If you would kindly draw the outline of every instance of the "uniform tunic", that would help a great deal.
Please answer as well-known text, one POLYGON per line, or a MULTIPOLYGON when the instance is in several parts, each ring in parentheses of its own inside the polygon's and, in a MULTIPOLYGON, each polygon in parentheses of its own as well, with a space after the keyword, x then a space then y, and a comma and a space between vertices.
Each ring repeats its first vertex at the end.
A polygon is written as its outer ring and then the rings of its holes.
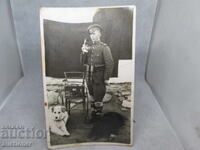
POLYGON ((101 102, 102 101, 106 91, 105 80, 109 80, 109 79, 112 74, 114 63, 112 55, 110 49, 105 43, 101 42, 95 42, 90 48, 88 51, 88 53, 81 53, 81 60, 82 64, 85 64, 89 66, 93 66, 94 68, 92 72, 91 80, 87 80, 87 84, 89 91, 90 95, 94 96, 94 100, 97 102, 101 102))

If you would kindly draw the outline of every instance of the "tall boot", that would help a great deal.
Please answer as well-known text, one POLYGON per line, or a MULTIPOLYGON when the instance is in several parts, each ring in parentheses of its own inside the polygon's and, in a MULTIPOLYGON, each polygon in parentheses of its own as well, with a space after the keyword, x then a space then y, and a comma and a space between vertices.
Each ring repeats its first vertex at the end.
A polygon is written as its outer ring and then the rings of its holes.
POLYGON ((102 114, 103 106, 103 102, 95 102, 91 105, 94 106, 90 108, 92 108, 91 117, 92 117, 90 121, 91 123, 94 122, 100 118, 102 114))
POLYGON ((103 102, 95 102, 94 106, 95 105, 96 116, 101 116, 102 114, 103 106, 103 102))

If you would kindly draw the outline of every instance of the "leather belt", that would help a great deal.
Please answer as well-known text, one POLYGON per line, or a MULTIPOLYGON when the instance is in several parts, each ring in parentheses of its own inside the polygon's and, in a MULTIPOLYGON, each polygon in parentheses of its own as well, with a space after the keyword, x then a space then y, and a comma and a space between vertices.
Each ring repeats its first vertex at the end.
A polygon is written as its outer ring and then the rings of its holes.
POLYGON ((101 65, 93 65, 95 66, 91 65, 85 65, 86 67, 86 71, 89 72, 103 71, 105 69, 105 65, 103 64, 99 64, 101 65))

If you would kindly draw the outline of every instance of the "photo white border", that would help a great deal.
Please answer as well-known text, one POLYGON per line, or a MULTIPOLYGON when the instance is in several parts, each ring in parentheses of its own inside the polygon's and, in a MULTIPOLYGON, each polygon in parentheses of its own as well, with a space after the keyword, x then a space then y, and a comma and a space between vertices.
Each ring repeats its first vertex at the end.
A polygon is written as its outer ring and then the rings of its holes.
POLYGON ((124 5, 120 6, 107 6, 83 7, 44 7, 40 8, 40 29, 41 45, 41 49, 42 69, 43 80, 44 100, 45 114, 47 137, 47 144, 49 149, 53 149, 70 147, 79 146, 101 145, 123 146, 133 146, 134 137, 133 135, 134 129, 133 131, 134 121, 134 103, 135 97, 134 99, 135 94, 134 90, 135 84, 135 55, 136 31, 136 6, 134 5, 124 5), (132 28, 132 53, 133 71, 132 69, 133 80, 131 83, 132 87, 131 88, 132 92, 131 93, 131 100, 132 105, 131 109, 130 130, 130 144, 115 143, 101 142, 90 142, 71 144, 56 145, 52 146, 50 143, 50 139, 49 124, 48 119, 49 121, 48 109, 48 105, 46 89, 46 78, 45 73, 46 73, 45 54, 45 49, 44 32, 44 28, 43 24, 44 16, 42 15, 42 11, 46 10, 44 9, 66 8, 121 8, 123 7, 128 7, 133 9, 133 16, 132 23, 133 27, 132 28))

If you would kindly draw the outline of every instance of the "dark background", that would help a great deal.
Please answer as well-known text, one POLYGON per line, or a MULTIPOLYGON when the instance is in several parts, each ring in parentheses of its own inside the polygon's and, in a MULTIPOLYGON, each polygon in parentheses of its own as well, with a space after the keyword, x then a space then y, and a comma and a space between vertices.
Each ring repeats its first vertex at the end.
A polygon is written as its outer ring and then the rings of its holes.
POLYGON ((93 23, 62 23, 48 20, 44 20, 44 29, 46 64, 46 75, 48 76, 55 77, 59 78, 64 76, 63 71, 83 71, 83 67, 80 65, 80 61, 79 57, 81 52, 81 47, 85 38, 90 38, 87 32, 87 28, 90 24, 97 23, 101 25, 103 29, 102 36, 102 41, 106 43, 110 47, 114 60, 115 64, 113 73, 112 77, 117 77, 118 67, 118 59, 132 59, 132 21, 133 15, 132 11, 127 8, 100 8, 96 13, 93 18, 93 23))

